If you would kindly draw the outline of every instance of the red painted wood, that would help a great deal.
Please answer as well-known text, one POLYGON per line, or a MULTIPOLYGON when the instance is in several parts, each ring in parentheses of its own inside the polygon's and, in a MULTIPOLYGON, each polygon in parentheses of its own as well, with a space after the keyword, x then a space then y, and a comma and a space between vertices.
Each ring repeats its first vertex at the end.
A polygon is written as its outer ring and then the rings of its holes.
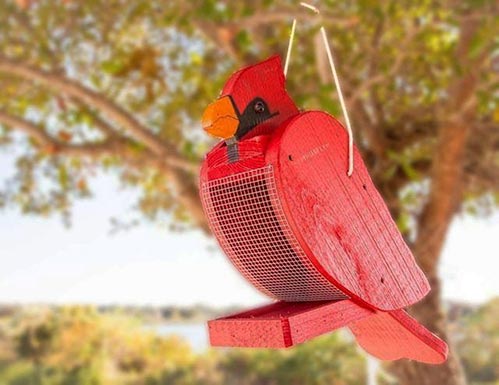
POLYGON ((240 161, 233 163, 229 163, 227 149, 225 143, 221 142, 207 154, 205 161, 203 162, 201 174, 203 180, 211 180, 262 167, 266 166, 265 153, 269 139, 269 135, 261 135, 241 142, 238 147, 239 151, 240 161))
POLYGON ((439 364, 446 361, 448 353, 448 347, 443 341, 433 334, 412 318, 403 310, 398 310, 390 313, 378 312, 376 315, 353 322, 350 327, 358 342, 367 352, 376 357, 383 360, 394 360, 406 358, 430 364, 439 364))
POLYGON ((244 138, 245 139, 260 135, 265 135, 270 134, 278 127, 291 117, 297 114, 298 110, 295 104, 288 94, 285 88, 285 77, 282 70, 282 65, 280 57, 276 55, 266 60, 251 66, 248 66, 234 73, 227 81, 222 91, 220 96, 230 96, 238 111, 242 112, 255 97, 262 97, 269 106, 271 111, 276 113, 272 118, 267 121, 261 123, 250 131, 244 138))
POLYGON ((348 300, 340 301, 300 302, 279 302, 259 308, 219 319, 213 320, 208 323, 209 328, 210 342, 212 346, 239 347, 282 348, 296 345, 317 336, 343 327, 352 322, 373 315, 373 311, 363 308, 348 300))
POLYGON ((379 312, 362 307, 350 300, 307 302, 280 302, 208 322, 211 346, 236 347, 287 348, 307 341, 315 337, 346 326, 351 329, 359 344, 372 355, 383 360, 394 360, 406 358, 435 365, 446 360, 447 354, 447 345, 402 311, 398 310, 390 313, 379 312))
POLYGON ((407 358, 429 363, 439 363, 446 359, 447 346, 400 309, 418 301, 429 292, 428 282, 417 265, 374 185, 357 150, 354 154, 355 167, 353 177, 347 177, 348 138, 345 130, 337 120, 323 112, 299 112, 286 91, 279 58, 275 57, 239 71, 229 79, 221 95, 230 97, 239 115, 256 96, 265 100, 272 115, 269 119, 258 124, 238 142, 239 160, 230 163, 225 143, 220 143, 207 155, 201 170, 200 188, 202 201, 212 230, 231 261, 252 284, 266 294, 281 300, 306 302, 281 302, 209 322, 210 339, 213 346, 266 347, 289 347, 343 326, 350 326, 360 345, 376 357, 389 360, 407 358))
POLYGON ((347 135, 340 123, 328 114, 321 112, 307 112, 295 117, 279 132, 275 134, 267 152, 268 162, 277 160, 277 180, 285 210, 296 235, 310 251, 311 257, 330 276, 337 287, 342 288, 350 295, 380 310, 394 310, 413 304, 425 296, 429 290, 429 285, 392 219, 384 202, 375 187, 356 148, 354 176, 347 177, 347 135))
POLYGON ((372 310, 360 306, 349 300, 340 300, 342 301, 332 302, 320 307, 310 309, 304 312, 295 314, 288 319, 293 344, 297 344, 305 342, 317 336, 330 332, 348 325, 357 320, 369 317, 373 314, 372 310))

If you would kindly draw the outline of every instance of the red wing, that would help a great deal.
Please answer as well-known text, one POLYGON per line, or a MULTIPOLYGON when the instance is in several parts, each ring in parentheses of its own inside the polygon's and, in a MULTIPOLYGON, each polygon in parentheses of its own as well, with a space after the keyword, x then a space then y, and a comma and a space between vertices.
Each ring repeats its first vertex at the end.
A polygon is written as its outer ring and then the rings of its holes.
POLYGON ((356 338, 360 346, 370 354, 382 360, 395 360, 405 358, 414 360, 430 364, 440 364, 446 361, 448 350, 446 343, 431 333, 427 329, 412 318, 403 310, 396 311, 387 313, 379 312, 375 315, 356 321, 349 326, 356 338))
POLYGON ((320 112, 307 112, 291 120, 283 131, 283 135, 275 140, 268 159, 277 156, 277 181, 290 222, 302 244, 316 264, 329 275, 334 284, 343 289, 350 295, 376 308, 387 311, 406 307, 418 301, 428 293, 429 285, 426 278, 415 262, 414 258, 391 217, 386 205, 374 185, 356 148, 354 172, 351 177, 347 177, 348 136, 340 123, 328 114, 320 112))

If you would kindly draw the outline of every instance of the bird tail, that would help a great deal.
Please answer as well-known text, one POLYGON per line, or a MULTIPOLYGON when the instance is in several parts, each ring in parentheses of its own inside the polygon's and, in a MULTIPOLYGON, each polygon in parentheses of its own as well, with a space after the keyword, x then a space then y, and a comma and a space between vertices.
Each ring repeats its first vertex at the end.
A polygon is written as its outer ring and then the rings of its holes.
POLYGON ((371 355, 382 360, 395 360, 404 358, 430 364, 440 364, 446 361, 448 353, 448 347, 445 342, 432 333, 417 321, 411 317, 403 310, 397 310, 390 312, 383 312, 377 311, 372 315, 353 322, 348 325, 360 346, 371 355))

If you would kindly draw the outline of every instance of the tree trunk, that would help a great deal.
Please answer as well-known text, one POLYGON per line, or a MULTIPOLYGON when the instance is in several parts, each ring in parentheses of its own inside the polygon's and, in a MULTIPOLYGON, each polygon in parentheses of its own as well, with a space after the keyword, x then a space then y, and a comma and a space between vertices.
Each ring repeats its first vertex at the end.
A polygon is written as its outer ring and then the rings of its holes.
POLYGON ((429 280, 432 290, 426 298, 411 309, 411 313, 423 324, 433 332, 450 344, 450 354, 446 363, 438 366, 425 365, 407 361, 395 362, 390 369, 397 376, 401 385, 465 385, 466 381, 462 367, 450 340, 446 327, 447 323, 441 297, 441 286, 437 270, 440 256, 451 221, 461 200, 461 185, 464 153, 469 133, 469 127, 466 123, 466 117, 459 119, 452 119, 442 124, 439 130, 438 140, 433 163, 431 188, 428 201, 423 210, 419 219, 417 241, 412 245, 414 253, 419 263, 429 280))

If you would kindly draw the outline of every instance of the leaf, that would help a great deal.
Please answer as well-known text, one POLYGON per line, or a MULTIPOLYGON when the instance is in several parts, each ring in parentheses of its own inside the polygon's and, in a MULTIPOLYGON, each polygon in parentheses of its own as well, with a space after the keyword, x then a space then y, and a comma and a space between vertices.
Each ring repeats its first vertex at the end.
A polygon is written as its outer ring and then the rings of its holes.
POLYGON ((69 132, 64 130, 60 130, 57 135, 59 140, 63 142, 70 142, 72 138, 72 134, 69 132))
POLYGON ((494 122, 499 122, 499 107, 497 107, 494 109, 493 118, 494 122))
POLYGON ((409 160, 406 160, 401 163, 401 165, 402 169, 407 176, 411 181, 417 180, 419 178, 419 174, 418 173, 413 167, 409 160))
POLYGON ((410 229, 410 219, 411 219, 408 213, 405 212, 398 216, 398 217, 396 221, 397 226, 399 229, 403 234, 408 232, 410 229))
POLYGON ((468 54, 468 56, 472 59, 474 59, 478 57, 482 52, 484 48, 489 42, 489 38, 484 38, 480 33, 476 33, 473 37, 470 43, 470 48, 468 54))
POLYGON ((247 31, 243 30, 236 35, 236 40, 239 46, 242 50, 247 50, 252 47, 251 46, 252 44, 249 33, 247 31))
POLYGON ((58 179, 60 184, 64 191, 65 190, 69 187, 69 175, 67 170, 66 167, 62 166, 59 166, 58 171, 58 179))
POLYGON ((76 186, 78 190, 83 191, 81 192, 89 190, 88 189, 87 181, 83 178, 80 178, 77 182, 76 186))
POLYGON ((23 10, 27 10, 30 6, 31 4, 31 0, 15 0, 15 1, 19 8, 23 10))
POLYGON ((118 60, 110 60, 102 62, 100 66, 103 72, 108 73, 106 74, 114 75, 118 74, 123 71, 124 67, 124 63, 118 60))

